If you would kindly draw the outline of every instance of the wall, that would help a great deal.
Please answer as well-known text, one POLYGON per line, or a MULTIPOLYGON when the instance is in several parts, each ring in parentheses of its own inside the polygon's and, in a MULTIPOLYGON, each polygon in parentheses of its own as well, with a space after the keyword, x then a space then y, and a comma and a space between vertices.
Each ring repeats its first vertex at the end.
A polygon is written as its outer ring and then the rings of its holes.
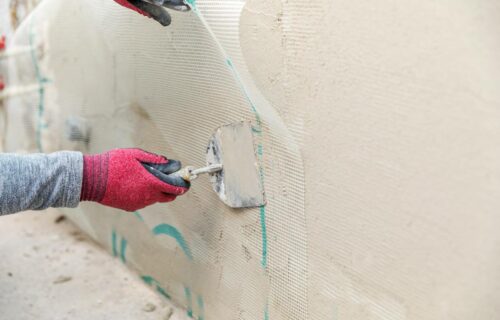
POLYGON ((190 14, 174 14, 174 23, 169 29, 122 9, 112 2, 46 0, 16 33, 16 44, 43 47, 31 62, 11 64, 11 83, 39 82, 42 90, 10 102, 10 149, 17 149, 20 140, 31 141, 29 147, 48 151, 68 148, 97 153, 114 147, 139 146, 196 165, 203 164, 203 151, 210 134, 220 124, 249 119, 254 125, 268 203, 267 207, 241 211, 230 210, 217 200, 206 180, 198 181, 187 196, 170 205, 157 205, 132 215, 86 203, 67 214, 163 295, 184 306, 192 317, 205 319, 497 319, 499 294, 498 217, 500 182, 500 127, 498 122, 500 95, 500 36, 500 6, 494 1, 448 1, 434 2, 385 0, 375 3, 360 0, 340 1, 198 1, 190 14), (64 133, 69 121, 90 129, 90 141, 69 141, 64 133), (20 139, 15 114, 21 107, 30 119, 24 138, 20 139))

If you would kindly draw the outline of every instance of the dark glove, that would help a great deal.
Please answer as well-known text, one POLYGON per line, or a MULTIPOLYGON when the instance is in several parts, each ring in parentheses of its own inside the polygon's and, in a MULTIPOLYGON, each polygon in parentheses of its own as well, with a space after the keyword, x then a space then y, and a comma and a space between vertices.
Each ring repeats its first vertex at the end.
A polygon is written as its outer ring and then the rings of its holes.
POLYGON ((190 184, 179 177, 169 175, 181 169, 181 162, 174 160, 168 160, 162 156, 146 152, 140 149, 115 149, 103 154, 91 155, 84 155, 84 164, 81 197, 81 201, 94 201, 112 207, 130 211, 135 211, 158 202, 169 202, 175 200, 176 196, 181 195, 188 191, 190 184))
POLYGON ((121 5, 137 12, 143 15, 154 19, 164 26, 170 25, 171 21, 171 17, 165 8, 168 8, 179 11, 187 11, 191 8, 182 0, 114 0, 121 5))

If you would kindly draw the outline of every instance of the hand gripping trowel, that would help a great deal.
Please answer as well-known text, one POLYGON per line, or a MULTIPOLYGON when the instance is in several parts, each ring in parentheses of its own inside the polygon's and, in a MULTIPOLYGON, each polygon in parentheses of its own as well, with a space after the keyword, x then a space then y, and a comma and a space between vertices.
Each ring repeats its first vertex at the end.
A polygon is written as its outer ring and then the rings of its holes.
POLYGON ((262 206, 266 203, 264 190, 259 167, 256 158, 254 146, 252 129, 250 122, 240 122, 218 127, 210 139, 206 151, 206 162, 207 166, 202 168, 197 168, 190 166, 184 168, 171 175, 181 176, 185 181, 192 181, 202 174, 209 174, 213 188, 223 202, 230 207, 235 208, 245 208, 262 206))

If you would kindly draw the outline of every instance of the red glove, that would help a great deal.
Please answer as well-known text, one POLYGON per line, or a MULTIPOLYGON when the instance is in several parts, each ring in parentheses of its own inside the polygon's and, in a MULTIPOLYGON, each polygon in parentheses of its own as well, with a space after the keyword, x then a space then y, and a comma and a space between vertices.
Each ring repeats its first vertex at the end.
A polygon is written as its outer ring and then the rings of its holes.
POLYGON ((168 160, 162 156, 146 152, 140 149, 115 149, 103 154, 93 155, 84 155, 84 161, 83 178, 81 196, 81 201, 94 201, 112 207, 130 211, 135 211, 158 202, 169 202, 175 200, 176 196, 184 194, 190 187, 189 183, 177 176, 168 175, 181 169, 181 162, 174 160, 168 160))
POLYGON ((138 8, 131 3, 127 0, 116 0, 114 1, 121 5, 127 8, 137 12, 145 16, 150 17, 150 15, 144 11, 138 8))
POLYGON ((143 0, 114 0, 119 4, 125 7, 135 11, 147 17, 154 19, 164 26, 170 25, 171 21, 171 17, 167 11, 160 6, 153 4, 143 0))

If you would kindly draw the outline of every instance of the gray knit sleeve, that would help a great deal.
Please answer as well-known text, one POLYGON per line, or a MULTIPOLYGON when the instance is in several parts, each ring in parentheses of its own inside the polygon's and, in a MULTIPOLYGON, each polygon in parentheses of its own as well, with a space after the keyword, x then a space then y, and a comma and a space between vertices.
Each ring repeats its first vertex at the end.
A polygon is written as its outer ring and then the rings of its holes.
POLYGON ((52 207, 75 207, 79 205, 83 171, 83 155, 79 152, 72 152, 64 151, 50 154, 35 154, 25 155, 0 153, 0 215, 10 214, 26 210, 40 210, 52 207))

